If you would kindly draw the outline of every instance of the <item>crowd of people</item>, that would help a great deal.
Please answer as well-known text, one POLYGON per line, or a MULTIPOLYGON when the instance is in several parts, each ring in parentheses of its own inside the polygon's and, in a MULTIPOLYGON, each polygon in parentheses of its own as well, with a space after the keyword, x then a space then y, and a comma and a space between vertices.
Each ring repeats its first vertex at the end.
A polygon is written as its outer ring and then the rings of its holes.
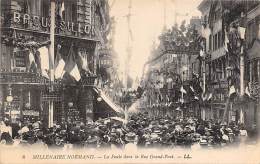
POLYGON ((34 123, 15 123, 11 124, 8 120, 2 121, 0 127, 1 145, 8 146, 35 147, 48 149, 51 148, 63 149, 64 150, 72 148, 92 148, 96 149, 109 148, 113 148, 126 149, 130 147, 133 148, 168 148, 172 149, 177 148, 188 148, 192 149, 201 148, 220 148, 230 146, 238 146, 242 144, 245 144, 248 137, 247 131, 244 126, 233 123, 228 124, 211 121, 204 121, 194 118, 172 118, 168 116, 162 117, 151 117, 146 113, 138 113, 130 116, 127 122, 112 118, 100 119, 94 122, 93 121, 85 123, 81 122, 75 123, 67 123, 57 124, 50 128, 43 127, 42 122, 38 121, 34 123))

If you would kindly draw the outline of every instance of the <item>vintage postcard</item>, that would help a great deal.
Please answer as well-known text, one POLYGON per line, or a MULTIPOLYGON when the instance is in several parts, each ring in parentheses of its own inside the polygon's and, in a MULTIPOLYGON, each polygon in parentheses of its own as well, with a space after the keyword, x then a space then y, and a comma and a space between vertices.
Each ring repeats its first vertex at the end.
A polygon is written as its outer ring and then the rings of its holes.
POLYGON ((260 149, 259 145, 260 125, 260 0, 254 0, 1 0, 0 11, 1 15, 0 82, 0 164, 71 163, 214 163, 241 163, 260 164, 260 149))

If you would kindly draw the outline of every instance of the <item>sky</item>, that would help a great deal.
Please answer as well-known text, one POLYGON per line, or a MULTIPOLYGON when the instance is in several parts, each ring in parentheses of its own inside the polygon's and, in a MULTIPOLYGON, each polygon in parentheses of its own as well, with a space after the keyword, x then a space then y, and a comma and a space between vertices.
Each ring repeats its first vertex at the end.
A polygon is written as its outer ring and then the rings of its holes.
MULTIPOLYGON (((174 18, 174 13, 176 12, 180 15, 184 15, 188 13, 188 16, 177 16, 177 23, 180 24, 184 19, 188 23, 190 18, 193 16, 200 16, 200 13, 197 9, 197 7, 202 0, 132 0, 132 5, 130 25, 132 32, 133 39, 132 42, 132 54, 130 62, 130 70, 129 74, 134 80, 137 77, 141 77, 144 63, 146 62, 151 51, 152 46, 154 42, 158 45, 158 37, 162 31, 165 23, 167 28, 170 28, 175 23, 174 18)), ((115 38, 114 44, 115 50, 119 56, 120 66, 121 71, 125 70, 124 69, 124 63, 126 55, 126 49, 128 37, 128 31, 127 20, 125 16, 128 12, 128 8, 129 0, 115 0, 115 4, 111 6, 110 15, 115 17, 116 21, 115 38)), ((109 0, 110 6, 114 0, 109 0)))

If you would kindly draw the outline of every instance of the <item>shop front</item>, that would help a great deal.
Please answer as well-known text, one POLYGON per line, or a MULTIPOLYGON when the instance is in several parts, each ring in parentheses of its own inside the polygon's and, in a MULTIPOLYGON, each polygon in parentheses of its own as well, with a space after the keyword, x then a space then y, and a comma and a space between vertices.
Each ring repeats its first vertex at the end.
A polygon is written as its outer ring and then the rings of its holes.
POLYGON ((1 53, 1 69, 0 74, 1 96, 1 119, 9 118, 12 122, 19 121, 26 121, 33 122, 41 120, 47 125, 49 118, 53 116, 54 122, 59 123, 66 121, 80 121, 93 120, 93 98, 92 91, 95 79, 95 59, 96 45, 97 41, 93 34, 85 29, 93 27, 81 26, 80 31, 66 29, 61 32, 57 32, 55 39, 55 65, 58 52, 65 63, 68 63, 70 49, 72 49, 75 64, 79 67, 81 77, 79 81, 74 80, 66 71, 61 78, 57 78, 54 82, 50 83, 49 76, 50 67, 49 58, 49 29, 42 24, 33 24, 28 20, 37 18, 28 14, 23 15, 17 12, 11 12, 7 14, 13 17, 6 17, 2 24, 1 53), (88 72, 82 68, 80 61, 79 53, 85 61, 87 66, 88 72), (49 114, 50 102, 53 102, 53 114, 49 114))

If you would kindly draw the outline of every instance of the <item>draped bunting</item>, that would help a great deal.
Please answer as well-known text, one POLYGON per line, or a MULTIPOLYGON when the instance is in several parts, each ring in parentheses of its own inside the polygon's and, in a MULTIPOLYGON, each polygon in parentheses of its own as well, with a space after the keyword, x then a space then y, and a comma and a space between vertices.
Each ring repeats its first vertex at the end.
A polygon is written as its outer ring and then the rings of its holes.
POLYGON ((69 52, 69 54, 65 65, 64 70, 68 73, 77 81, 79 81, 81 78, 79 70, 77 65, 75 61, 75 55, 72 45, 71 46, 69 52))

